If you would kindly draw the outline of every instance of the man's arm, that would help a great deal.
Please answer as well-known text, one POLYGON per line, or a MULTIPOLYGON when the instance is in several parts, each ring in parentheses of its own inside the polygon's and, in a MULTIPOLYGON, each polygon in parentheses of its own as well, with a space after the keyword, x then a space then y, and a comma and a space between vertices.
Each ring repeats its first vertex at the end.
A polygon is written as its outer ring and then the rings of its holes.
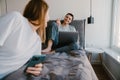
POLYGON ((61 23, 60 19, 56 19, 56 22, 58 26, 62 24, 61 23))

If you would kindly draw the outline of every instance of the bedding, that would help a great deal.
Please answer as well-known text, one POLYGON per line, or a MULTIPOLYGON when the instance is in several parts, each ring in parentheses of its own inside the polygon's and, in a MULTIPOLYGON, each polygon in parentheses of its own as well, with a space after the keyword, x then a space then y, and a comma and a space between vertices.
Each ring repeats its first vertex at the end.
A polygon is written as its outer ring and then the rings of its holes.
MULTIPOLYGON (((42 74, 41 76, 41 80, 98 80, 98 79, 88 59, 86 55, 86 53, 84 49, 85 47, 85 20, 75 20, 70 24, 74 26, 75 26, 75 27, 79 34, 79 50, 75 50, 71 51, 68 53, 63 52, 61 53, 50 54, 46 56, 46 61, 45 59, 43 70, 41 74, 42 74)), ((48 27, 51 22, 56 21, 54 20, 50 20, 48 24, 48 27)))
POLYGON ((94 71, 91 65, 88 60, 84 50, 73 50, 75 51, 71 51, 70 53, 64 53, 66 52, 61 53, 57 53, 49 55, 48 54, 44 63, 44 67, 41 78, 45 80, 98 80, 94 71))

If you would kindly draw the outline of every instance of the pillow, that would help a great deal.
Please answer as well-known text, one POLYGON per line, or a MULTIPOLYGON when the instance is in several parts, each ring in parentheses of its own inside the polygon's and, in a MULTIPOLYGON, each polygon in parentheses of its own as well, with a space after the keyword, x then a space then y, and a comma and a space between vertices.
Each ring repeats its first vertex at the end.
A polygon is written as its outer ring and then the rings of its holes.
POLYGON ((85 21, 87 20, 83 19, 84 20, 73 20, 70 25, 76 26, 75 27, 79 34, 79 42, 78 42, 80 47, 78 48, 81 49, 85 49, 85 21))

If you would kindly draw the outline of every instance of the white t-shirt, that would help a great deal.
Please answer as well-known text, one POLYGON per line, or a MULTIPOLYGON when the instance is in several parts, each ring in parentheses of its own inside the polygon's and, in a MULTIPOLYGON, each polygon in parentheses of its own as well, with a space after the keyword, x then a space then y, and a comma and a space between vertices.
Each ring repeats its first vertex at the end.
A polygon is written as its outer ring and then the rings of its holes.
POLYGON ((6 16, 1 16, 0 19, 0 78, 1 78, 10 73, 18 69, 24 65, 34 54, 37 55, 35 54, 40 54, 41 56, 41 40, 39 36, 38 36, 36 32, 34 32, 29 24, 28 20, 22 16, 19 12, 14 12, 10 13, 5 15, 6 16))

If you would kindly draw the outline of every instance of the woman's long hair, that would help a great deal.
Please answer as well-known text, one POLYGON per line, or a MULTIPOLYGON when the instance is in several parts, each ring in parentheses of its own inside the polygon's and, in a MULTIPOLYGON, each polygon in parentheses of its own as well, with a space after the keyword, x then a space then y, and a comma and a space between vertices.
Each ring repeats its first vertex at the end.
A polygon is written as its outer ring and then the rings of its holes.
POLYGON ((23 16, 27 18, 29 21, 30 22, 35 26, 40 26, 37 31, 38 35, 41 37, 42 42, 45 42, 46 39, 46 35, 45 31, 46 33, 45 26, 45 17, 48 10, 48 4, 43 0, 30 0, 30 1, 26 6, 24 11, 23 16), (39 23, 37 24, 31 22, 34 21, 39 21, 39 23))

